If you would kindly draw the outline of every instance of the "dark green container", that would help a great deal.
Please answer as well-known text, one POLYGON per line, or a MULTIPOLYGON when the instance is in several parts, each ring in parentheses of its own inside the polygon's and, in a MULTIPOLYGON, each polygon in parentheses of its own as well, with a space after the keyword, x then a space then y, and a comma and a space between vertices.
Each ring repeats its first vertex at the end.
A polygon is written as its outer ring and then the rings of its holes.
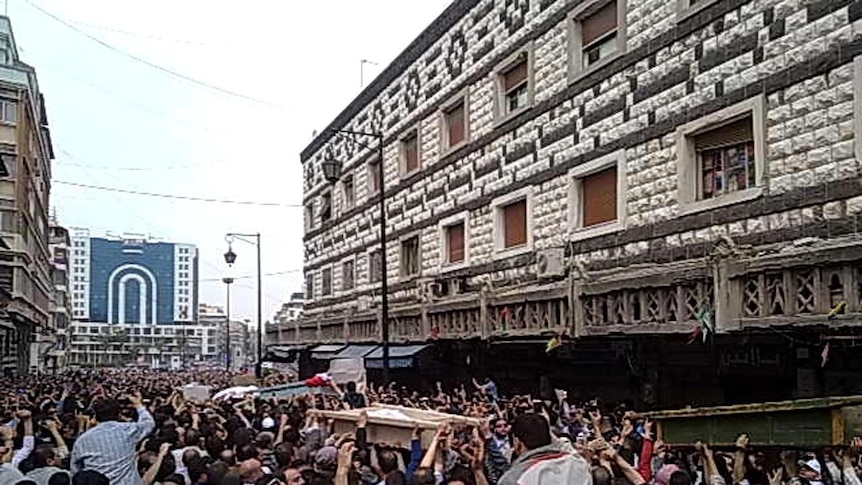
POLYGON ((658 424, 657 438, 672 446, 694 445, 698 440, 715 446, 732 446, 740 433, 747 433, 753 446, 778 446, 813 447, 848 444, 854 436, 862 436, 862 396, 839 397, 702 408, 691 408, 669 411, 663 411, 646 414, 658 424))

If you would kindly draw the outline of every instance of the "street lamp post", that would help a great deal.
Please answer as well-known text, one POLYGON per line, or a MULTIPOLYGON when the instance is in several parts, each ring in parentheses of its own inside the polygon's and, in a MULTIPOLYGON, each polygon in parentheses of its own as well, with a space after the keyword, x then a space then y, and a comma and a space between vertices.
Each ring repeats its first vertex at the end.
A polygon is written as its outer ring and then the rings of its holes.
MULTIPOLYGON (((366 136, 375 138, 377 142, 377 154, 379 162, 379 167, 377 175, 378 197, 380 216, 380 254, 381 282, 381 319, 383 374, 384 385, 388 385, 390 369, 389 348, 390 343, 388 309, 388 281, 386 267, 386 215, 384 188, 384 137, 382 133, 371 133, 346 130, 331 130, 330 133, 355 136, 366 136)), ((323 161, 322 166, 325 177, 331 184, 340 179, 342 162, 338 160, 328 159, 323 161)), ((355 142, 367 149, 372 148, 367 145, 355 142)))
POLYGON ((230 277, 224 277, 222 281, 226 284, 226 320, 225 355, 226 359, 225 366, 226 371, 230 372, 231 368, 231 357, 232 351, 230 345, 231 336, 230 335, 231 331, 230 324, 230 286, 234 281, 234 279, 230 277))
POLYGON ((262 320, 262 284, 261 261, 261 240, 260 233, 251 234, 229 233, 226 236, 229 242, 229 246, 228 250, 224 255, 226 263, 231 266, 235 263, 237 256, 233 251, 230 243, 235 239, 251 244, 255 245, 257 250, 257 344, 257 362, 255 366, 255 374, 257 378, 262 378, 262 337, 263 333, 262 320), (254 242, 243 238, 255 238, 254 242))

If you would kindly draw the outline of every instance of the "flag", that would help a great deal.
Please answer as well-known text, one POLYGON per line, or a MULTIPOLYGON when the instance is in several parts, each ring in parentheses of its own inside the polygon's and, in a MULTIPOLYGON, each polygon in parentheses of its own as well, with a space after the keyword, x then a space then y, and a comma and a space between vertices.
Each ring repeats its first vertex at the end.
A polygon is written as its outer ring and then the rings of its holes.
POLYGON ((688 342, 686 343, 689 344, 689 345, 693 343, 701 336, 703 335, 705 339, 705 337, 700 326, 698 326, 690 333, 688 342))
POLYGON ((306 380, 304 384, 309 387, 324 387, 330 385, 332 379, 329 373, 320 373, 311 378, 306 380))
POLYGON ((828 341, 824 347, 822 353, 821 352, 822 361, 821 368, 825 367, 828 361, 830 349, 830 345, 828 341))
POLYGON ((846 301, 841 301, 832 308, 827 315, 827 319, 831 321, 835 319, 838 315, 844 313, 847 305, 846 301))
POLYGON ((562 345, 561 337, 559 336, 555 336, 548 341, 546 347, 546 353, 549 353, 562 345))

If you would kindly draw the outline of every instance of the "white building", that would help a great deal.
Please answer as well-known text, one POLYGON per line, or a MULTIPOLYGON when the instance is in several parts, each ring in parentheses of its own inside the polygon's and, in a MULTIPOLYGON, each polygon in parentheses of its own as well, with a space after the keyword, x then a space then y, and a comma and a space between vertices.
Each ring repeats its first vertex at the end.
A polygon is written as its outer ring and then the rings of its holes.
POLYGON ((248 364, 253 353, 250 348, 251 340, 247 322, 232 320, 230 326, 230 336, 229 345, 226 336, 226 316, 223 307, 200 303, 198 312, 200 324, 215 329, 216 337, 216 349, 214 361, 223 367, 226 363, 225 352, 229 346, 231 353, 231 368, 236 369, 242 368, 248 364))

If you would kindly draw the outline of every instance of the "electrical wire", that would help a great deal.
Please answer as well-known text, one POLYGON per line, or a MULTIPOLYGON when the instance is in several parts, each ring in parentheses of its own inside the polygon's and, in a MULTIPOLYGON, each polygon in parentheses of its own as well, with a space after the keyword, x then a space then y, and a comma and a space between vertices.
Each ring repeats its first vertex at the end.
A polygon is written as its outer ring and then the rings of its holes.
POLYGON ((281 105, 268 101, 242 94, 178 72, 129 53, 118 48, 79 28, 68 21, 44 9, 30 0, 23 0, 29 5, 38 11, 70 29, 114 52, 158 71, 196 85, 230 96, 263 105, 284 109, 281 105))
POLYGON ((234 200, 202 197, 186 196, 171 194, 164 194, 112 187, 93 185, 75 182, 59 180, 53 180, 52 183, 57 184, 102 191, 122 193, 133 195, 176 200, 239 205, 245 205, 267 207, 281 207, 300 208, 303 206, 296 204, 285 204, 273 202, 265 202, 234 200))
POLYGON ((95 24, 69 19, 68 21, 77 25, 133 37, 144 38, 161 42, 181 44, 200 47, 210 47, 223 49, 232 47, 228 45, 220 45, 216 46, 201 42, 190 40, 159 36, 139 32, 135 32, 119 29, 112 27, 95 24))
MULTIPOLYGON (((287 270, 272 272, 264 273, 260 276, 265 277, 279 276, 298 273, 304 272, 302 269, 290 269, 292 270, 287 270)), ((248 275, 234 276, 230 277, 235 280, 256 278, 258 276, 255 274, 246 274, 248 275)), ((223 282, 223 278, 206 278, 204 279, 199 279, 198 282, 223 282)))

